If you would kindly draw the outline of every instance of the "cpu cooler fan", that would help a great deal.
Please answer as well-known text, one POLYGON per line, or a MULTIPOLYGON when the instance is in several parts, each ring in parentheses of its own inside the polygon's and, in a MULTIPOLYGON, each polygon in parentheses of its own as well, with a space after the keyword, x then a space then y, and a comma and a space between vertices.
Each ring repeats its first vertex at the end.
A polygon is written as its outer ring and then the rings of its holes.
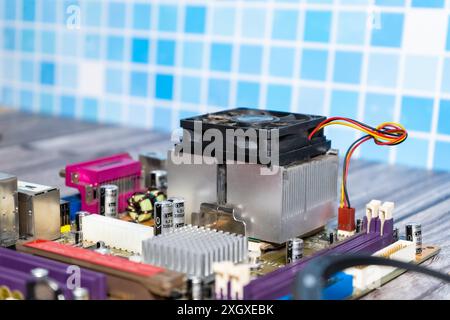
POLYGON ((266 163, 261 162, 261 154, 265 154, 273 159, 273 140, 276 139, 278 144, 278 164, 285 165, 293 162, 310 158, 327 152, 330 148, 330 141, 326 139, 322 132, 316 135, 313 140, 308 141, 308 134, 321 122, 327 118, 322 116, 243 108, 238 108, 214 113, 210 113, 181 120, 181 126, 185 131, 184 141, 185 149, 189 146, 193 153, 203 152, 210 141, 202 138, 207 129, 217 129, 222 133, 224 138, 223 149, 214 151, 216 158, 234 160, 238 160, 239 155, 244 155, 246 162, 266 163), (255 141, 248 141, 248 129, 253 129, 256 137, 255 141), (257 156, 254 160, 249 156, 252 152, 257 156), (194 133, 195 128, 200 128, 201 132, 194 133), (267 149, 260 152, 261 146, 267 149), (245 138, 239 141, 239 136, 245 138), (195 146, 201 143, 201 148, 195 146), (201 134, 200 140, 197 134, 201 134))

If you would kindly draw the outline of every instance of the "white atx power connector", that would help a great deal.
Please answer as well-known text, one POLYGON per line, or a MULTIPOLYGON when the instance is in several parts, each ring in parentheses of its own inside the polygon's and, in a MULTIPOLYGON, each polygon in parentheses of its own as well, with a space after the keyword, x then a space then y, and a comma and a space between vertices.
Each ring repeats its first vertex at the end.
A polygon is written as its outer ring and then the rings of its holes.
POLYGON ((102 240, 108 247, 140 254, 142 254, 142 241, 153 237, 154 232, 152 227, 146 226, 96 214, 93 214, 82 217, 82 226, 83 240, 89 242, 95 243, 102 240))

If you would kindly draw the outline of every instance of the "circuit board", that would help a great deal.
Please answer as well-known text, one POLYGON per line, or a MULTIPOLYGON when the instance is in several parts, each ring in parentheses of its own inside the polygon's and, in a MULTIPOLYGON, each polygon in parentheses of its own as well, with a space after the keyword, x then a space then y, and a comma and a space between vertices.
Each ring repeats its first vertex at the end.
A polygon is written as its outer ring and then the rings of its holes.
MULTIPOLYGON (((284 245, 274 245, 269 243, 259 242, 261 250, 261 255, 259 261, 260 262, 258 268, 252 270, 252 275, 257 276, 261 276, 269 273, 286 265, 286 249, 284 245)), ((330 244, 327 238, 330 231, 326 229, 323 229, 318 232, 303 239, 304 243, 304 249, 303 254, 305 257, 310 256, 321 250, 328 248, 330 244)))
MULTIPOLYGON (((283 267, 286 266, 286 247, 283 245, 278 245, 259 241, 255 239, 248 240, 260 247, 261 254, 251 269, 251 275, 255 278, 263 276, 283 267)), ((340 242, 336 239, 330 244, 329 233, 333 234, 336 230, 327 228, 323 228, 316 233, 303 238, 304 242, 304 257, 312 256, 320 251, 332 247, 340 242)), ((375 284, 369 286, 364 290, 355 289, 353 293, 348 299, 355 300, 364 296, 396 278, 407 271, 399 269, 395 269, 383 277, 375 284)), ((422 253, 416 255, 415 260, 411 262, 415 264, 420 264, 432 258, 440 252, 440 247, 431 245, 423 245, 422 253)), ((108 247, 109 251, 108 254, 122 258, 128 259, 135 254, 132 252, 112 247, 108 247)), ((73 239, 63 237, 57 241, 68 245, 75 245, 73 239)), ((96 250, 96 243, 88 242, 84 242, 83 247, 90 250, 96 250)), ((149 226, 153 226, 153 220, 149 220, 141 224, 149 226)), ((121 219, 125 221, 131 221, 127 215, 121 215, 121 219)))
MULTIPOLYGON (((285 246, 276 246, 268 243, 258 242, 261 249, 261 254, 259 262, 255 268, 253 268, 251 274, 255 277, 261 277, 285 266, 286 266, 286 250, 285 246)), ((304 238, 304 257, 311 256, 322 250, 332 246, 329 241, 328 236, 333 230, 324 228, 317 233, 304 238)), ((364 290, 359 290, 355 288, 352 295, 346 299, 357 300, 389 282, 406 272, 405 270, 395 268, 393 271, 379 279, 376 284, 374 282, 364 290)), ((416 254, 415 259, 410 263, 420 264, 428 260, 437 255, 440 251, 440 247, 437 246, 424 244, 422 248, 422 254, 416 254)), ((337 240, 333 244, 340 243, 337 240)))
MULTIPOLYGON (((333 117, 329 119, 308 115, 264 112, 248 109, 238 109, 200 117, 203 123, 211 128, 278 128, 282 134, 281 160, 271 174, 267 174, 267 164, 259 158, 250 157, 250 151, 238 143, 235 148, 245 153, 244 161, 208 164, 210 159, 196 152, 208 146, 202 142, 193 150, 182 152, 190 158, 206 160, 194 167, 187 163, 179 163, 172 152, 164 162, 149 155, 137 161, 128 154, 120 154, 67 165, 60 175, 65 178, 66 186, 78 189, 78 195, 65 199, 55 195, 60 191, 49 187, 55 196, 46 200, 41 193, 31 193, 13 176, 1 175, 9 201, 8 214, 14 217, 18 208, 22 229, 10 225, 12 232, 7 243, 15 243, 17 251, 58 261, 60 265, 47 267, 62 271, 66 264, 76 264, 92 273, 84 295, 65 286, 67 273, 54 274, 63 289, 66 298, 90 298, 89 289, 93 294, 91 298, 219 300, 268 300, 308 298, 301 288, 294 287, 300 277, 312 274, 303 272, 310 265, 316 269, 315 259, 353 259, 355 254, 371 255, 375 264, 361 266, 365 261, 359 260, 356 266, 335 273, 326 281, 318 275, 316 298, 333 299, 358 299, 400 275, 406 271, 384 265, 400 265, 382 259, 419 264, 435 256, 441 249, 436 246, 422 246, 421 223, 406 223, 404 235, 395 226, 395 202, 374 199, 367 203, 362 219, 356 219, 356 208, 351 206, 346 185, 350 156, 359 144, 372 138, 387 145, 399 144, 407 138, 407 132, 401 125, 386 123, 376 129, 350 119, 333 117), (336 207, 336 200, 340 162, 337 151, 333 150, 322 129, 337 120, 336 125, 344 123, 370 135, 349 148, 344 164, 340 206, 336 207), (44 226, 51 226, 51 233, 44 233, 32 223, 38 214, 44 226), (52 215, 33 204, 44 200, 52 202, 52 215), (25 211, 27 207, 40 209, 35 212, 25 211), (17 191, 23 196, 15 199, 17 191), (31 230, 22 227, 30 224, 31 230)), ((180 122, 183 128, 191 131, 194 118, 180 122)), ((185 139, 173 147, 197 146, 185 139)), ((32 256, 22 257, 16 256, 7 261, 34 260, 32 256)), ((4 262, 12 274, 18 273, 14 264, 4 262)), ((8 275, 3 281, 10 285, 17 276, 8 275)), ((223 155, 229 160, 236 158, 225 149, 223 155)), ((20 283, 22 292, 28 280, 24 276, 20 283)), ((12 256, 11 251, 2 254, 12 256)))
MULTIPOLYGON (((355 289, 353 294, 349 299, 358 299, 364 296, 377 289, 377 287, 382 286, 398 277, 407 271, 400 269, 396 269, 390 273, 382 278, 379 283, 379 286, 372 286, 364 290, 359 290, 355 289)), ((435 256, 440 252, 441 248, 437 246, 429 245, 424 244, 422 250, 422 254, 418 255, 416 253, 416 259, 410 263, 416 264, 420 264, 430 259, 435 256)))

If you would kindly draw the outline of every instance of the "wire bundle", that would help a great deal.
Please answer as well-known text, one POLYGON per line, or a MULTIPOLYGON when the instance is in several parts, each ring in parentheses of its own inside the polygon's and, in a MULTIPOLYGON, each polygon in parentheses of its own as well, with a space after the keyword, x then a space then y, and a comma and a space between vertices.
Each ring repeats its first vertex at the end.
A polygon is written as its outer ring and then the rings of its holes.
POLYGON ((354 152, 360 145, 369 140, 373 140, 377 145, 388 146, 398 145, 407 139, 408 134, 405 128, 400 124, 392 122, 386 122, 382 123, 376 127, 373 127, 353 119, 341 117, 334 117, 326 119, 322 122, 312 131, 308 137, 310 141, 315 134, 324 128, 330 125, 340 125, 353 128, 366 134, 365 135, 356 140, 349 148, 345 154, 343 166, 343 172, 341 188, 340 207, 352 208, 350 202, 347 189, 347 179, 350 160, 354 152))

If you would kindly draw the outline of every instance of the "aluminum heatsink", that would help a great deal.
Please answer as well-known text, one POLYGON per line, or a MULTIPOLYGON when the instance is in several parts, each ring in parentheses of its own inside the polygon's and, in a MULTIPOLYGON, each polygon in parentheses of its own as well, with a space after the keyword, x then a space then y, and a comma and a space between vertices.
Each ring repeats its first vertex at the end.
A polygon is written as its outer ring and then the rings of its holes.
POLYGON ((143 262, 162 267, 176 271, 185 273, 190 276, 206 277, 213 273, 213 265, 215 262, 230 261, 237 263, 246 261, 248 252, 247 247, 247 238, 243 236, 201 227, 188 225, 184 227, 176 229, 172 232, 147 239, 142 242, 143 248, 142 247, 143 262))

